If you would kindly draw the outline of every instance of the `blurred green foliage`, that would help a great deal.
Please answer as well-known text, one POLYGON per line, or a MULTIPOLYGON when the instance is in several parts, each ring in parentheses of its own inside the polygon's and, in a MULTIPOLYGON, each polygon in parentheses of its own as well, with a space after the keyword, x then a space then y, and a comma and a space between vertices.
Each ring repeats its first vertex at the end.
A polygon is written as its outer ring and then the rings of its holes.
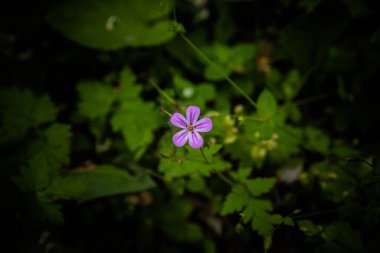
POLYGON ((17 252, 317 252, 374 252, 379 246, 380 193, 377 133, 379 122, 376 112, 378 97, 376 89, 380 64, 380 32, 377 24, 378 8, 368 0, 330 1, 306 0, 282 1, 199 0, 183 1, 157 0, 89 0, 83 1, 61 0, 54 2, 6 4, 0 11, 1 20, 5 27, 0 30, 0 56, 4 66, 0 91, 0 182, 5 224, 2 228, 5 235, 1 248, 17 252), (169 122, 168 114, 184 111, 190 105, 200 106, 202 115, 212 118, 213 130, 203 134, 203 150, 173 146, 172 137, 177 131, 169 122))

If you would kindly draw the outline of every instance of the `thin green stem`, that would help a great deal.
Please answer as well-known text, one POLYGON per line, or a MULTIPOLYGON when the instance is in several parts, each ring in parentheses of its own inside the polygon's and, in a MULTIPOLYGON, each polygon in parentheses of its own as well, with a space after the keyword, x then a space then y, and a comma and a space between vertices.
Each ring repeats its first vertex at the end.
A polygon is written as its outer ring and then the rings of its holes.
POLYGON ((233 186, 237 185, 236 184, 223 174, 219 172, 216 173, 219 178, 227 184, 228 184, 233 187, 233 186))
POLYGON ((321 215, 331 213, 337 212, 338 211, 337 207, 336 209, 325 210, 321 211, 313 212, 301 215, 297 215, 293 216, 291 215, 288 217, 291 217, 293 219, 298 219, 312 217, 321 215))
POLYGON ((201 146, 200 151, 207 164, 211 164, 210 163, 205 155, 202 147, 201 146))
POLYGON ((172 117, 172 113, 171 115, 164 107, 162 107, 159 109, 170 117, 172 117))
POLYGON ((167 100, 171 103, 176 106, 177 104, 177 102, 168 94, 158 86, 156 82, 152 79, 148 79, 149 84, 151 84, 159 93, 160 94, 167 100))
POLYGON ((177 18, 175 4, 175 0, 172 0, 172 6, 173 18, 175 22, 176 24, 177 22, 177 18))
POLYGON ((309 97, 308 97, 301 99, 293 101, 292 104, 296 106, 300 106, 315 102, 316 102, 320 100, 328 98, 326 97, 328 96, 324 94, 320 94, 315 96, 309 97))
MULTIPOLYGON (((220 172, 216 172, 217 176, 223 181, 227 184, 229 184, 231 186, 235 186, 235 183, 233 182, 227 177, 221 173, 220 172)), ((204 151, 202 147, 201 146, 200 151, 207 164, 211 164, 210 163, 205 154, 204 155, 204 151)))
POLYGON ((192 41, 187 38, 183 33, 179 33, 179 34, 188 45, 199 55, 209 64, 223 76, 233 88, 234 88, 243 96, 244 96, 251 105, 256 108, 257 106, 255 102, 235 83, 228 75, 227 76, 223 70, 222 70, 205 55, 196 45, 192 43, 192 41))
POLYGON ((359 157, 347 157, 347 159, 346 157, 347 161, 352 162, 360 162, 365 164, 371 168, 373 169, 373 165, 364 159, 359 157))

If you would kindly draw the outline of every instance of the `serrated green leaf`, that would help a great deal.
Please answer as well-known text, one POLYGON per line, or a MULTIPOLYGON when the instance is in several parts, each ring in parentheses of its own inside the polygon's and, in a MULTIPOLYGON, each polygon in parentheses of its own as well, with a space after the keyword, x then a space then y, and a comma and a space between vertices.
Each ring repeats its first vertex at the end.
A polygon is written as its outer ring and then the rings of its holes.
POLYGON ((18 186, 21 191, 26 192, 40 191, 46 188, 50 183, 51 177, 55 174, 57 174, 57 169, 49 167, 48 161, 44 153, 39 153, 30 159, 27 165, 23 166, 20 170, 20 175, 13 178, 14 183, 18 186))
POLYGON ((52 163, 56 163, 60 165, 69 163, 69 155, 71 143, 70 144, 71 134, 72 136, 70 126, 62 124, 56 123, 48 127, 44 132, 43 136, 45 140, 46 144, 45 149, 46 154, 49 158, 52 163))
POLYGON ((270 91, 265 89, 259 96, 257 103, 257 111, 259 116, 265 118, 265 119, 269 119, 273 117, 276 114, 277 110, 277 104, 276 100, 270 91))
POLYGON ((276 183, 276 179, 274 178, 256 178, 254 179, 249 179, 244 182, 252 195, 255 196, 259 196, 265 193, 269 192, 269 191, 274 185, 276 183))
POLYGON ((53 178, 57 177, 60 173, 60 167, 65 164, 69 163, 70 140, 71 136, 70 127, 66 125, 55 123, 44 130, 40 135, 38 139, 31 143, 28 149, 28 156, 30 157, 27 165, 21 168, 20 175, 13 180, 22 191, 33 191, 40 192, 46 189, 50 185, 53 178))
POLYGON ((154 187, 155 184, 150 177, 144 174, 140 174, 132 176, 124 170, 108 165, 103 165, 89 170, 78 170, 68 173, 63 177, 54 181, 52 185, 46 190, 45 194, 65 199, 75 199, 81 202, 103 197, 122 193, 125 194, 145 190, 154 187))
POLYGON ((222 148, 222 145, 217 145, 212 145, 203 149, 205 155, 207 159, 207 163, 199 149, 186 148, 186 155, 184 150, 179 151, 184 154, 181 156, 170 158, 161 158, 159 166, 159 171, 165 174, 165 176, 170 178, 175 177, 180 177, 190 175, 194 175, 209 176, 213 172, 217 171, 221 172, 230 168, 231 164, 215 154, 222 148))
POLYGON ((283 218, 279 215, 273 215, 266 213, 262 212, 264 213, 259 213, 255 215, 252 221, 252 228, 259 233, 260 236, 266 237, 271 236, 273 232, 273 226, 281 223, 282 219, 283 218))
POLYGON ((272 235, 273 225, 278 224, 282 221, 282 217, 279 215, 274 215, 267 213, 272 210, 272 206, 270 201, 256 198, 251 198, 248 202, 246 207, 242 213, 242 219, 245 224, 251 221, 251 225, 253 230, 257 231, 261 236, 266 237, 272 235))
MULTIPOLYGON (((124 89, 127 87, 134 87, 135 85, 136 77, 132 71, 128 66, 127 66, 123 68, 120 73, 120 83, 123 88, 121 92, 124 95, 129 95, 127 94, 131 92, 129 91, 124 89)), ((140 91, 137 92, 132 94, 133 95, 138 95, 140 91)))
POLYGON ((30 114, 29 117, 33 119, 34 123, 34 125, 38 125, 49 122, 53 121, 56 117, 57 110, 51 100, 48 96, 45 95, 40 97, 35 97, 35 102, 30 114))
POLYGON ((244 223, 247 223, 253 219, 257 215, 265 215, 267 212, 272 210, 272 206, 270 201, 256 198, 250 198, 248 202, 246 203, 246 207, 244 210, 241 215, 244 223))
POLYGON ((171 8, 171 2, 167 0, 156 1, 152 0, 131 1, 115 0, 83 0, 81 1, 68 1, 60 3, 51 10, 47 17, 49 24, 62 33, 68 38, 85 46, 98 49, 109 50, 116 50, 128 46, 154 46, 168 41, 177 34, 170 30, 170 24, 167 15, 171 8))
MULTIPOLYGON (((212 162, 213 158, 213 156, 217 154, 223 147, 224 146, 220 144, 217 144, 213 145, 203 148, 204 153, 206 157, 208 160, 208 161, 212 162)), ((194 148, 193 151, 195 151, 194 148)))
POLYGON ((247 168, 243 167, 244 168, 239 168, 237 171, 232 173, 233 178, 238 181, 243 181, 247 179, 251 173, 252 172, 252 168, 248 167, 247 168))
POLYGON ((144 148, 152 142, 154 137, 153 132, 158 128, 159 124, 159 112, 156 107, 153 103, 147 102, 136 101, 129 103, 128 101, 124 101, 122 105, 120 110, 115 113, 111 120, 111 124, 114 131, 120 131, 125 139, 127 145, 132 151, 136 151, 140 148, 144 148))
POLYGON ((78 84, 77 89, 79 96, 79 100, 78 109, 80 114, 84 117, 89 119, 93 119, 103 117, 108 113, 112 104, 116 98, 116 94, 112 87, 106 85, 98 82, 87 82, 78 84))
POLYGON ((180 177, 188 175, 195 174, 194 170, 192 167, 186 166, 181 166, 182 162, 175 159, 160 159, 159 170, 160 172, 165 174, 165 177, 170 178, 180 177))
POLYGON ((0 142, 5 142, 14 139, 22 138, 30 128, 39 126, 39 125, 53 121, 55 119, 57 111, 53 104, 48 96, 35 96, 30 90, 22 90, 14 87, 6 89, 0 89, 0 119, 2 123, 2 133, 0 137, 0 142))
POLYGON ((141 89, 139 85, 134 83, 135 77, 131 70, 128 68, 124 68, 121 73, 120 77, 119 102, 120 103, 119 107, 111 119, 111 124, 113 131, 121 132, 128 147, 136 154, 135 159, 138 159, 144 152, 147 147, 153 140, 154 132, 160 125, 160 118, 159 109, 151 102, 145 102, 140 96, 140 91, 141 89))
POLYGON ((252 221, 251 225, 253 230, 257 231, 259 234, 260 235, 264 237, 270 236, 272 234, 273 226, 272 222, 271 221, 271 215, 267 213, 260 213, 256 215, 255 215, 252 221))
POLYGON ((234 187, 233 186, 232 190, 227 196, 222 208, 221 213, 223 215, 232 214, 232 213, 241 211, 245 206, 249 203, 250 197, 244 187, 239 185, 234 187))
POLYGON ((165 176, 170 178, 175 177, 181 177, 190 175, 194 175, 209 176, 212 172, 217 171, 223 171, 230 168, 231 164, 219 158, 215 159, 210 163, 206 163, 202 157, 194 157, 190 156, 188 159, 184 159, 180 158, 179 159, 173 158, 170 159, 164 158, 160 160, 159 171, 165 174, 165 176))

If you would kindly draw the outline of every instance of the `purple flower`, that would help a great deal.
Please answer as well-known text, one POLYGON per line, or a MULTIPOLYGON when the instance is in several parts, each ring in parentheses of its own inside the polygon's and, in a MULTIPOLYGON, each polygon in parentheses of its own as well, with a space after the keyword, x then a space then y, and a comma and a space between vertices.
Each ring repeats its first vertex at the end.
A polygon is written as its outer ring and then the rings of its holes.
POLYGON ((202 137, 198 132, 209 132, 212 128, 212 120, 206 117, 198 120, 200 113, 200 108, 196 106, 189 106, 186 111, 186 119, 181 113, 175 113, 171 116, 170 120, 171 124, 175 126, 183 129, 175 134, 173 137, 173 142, 176 146, 181 147, 186 144, 187 140, 189 140, 189 145, 193 148, 198 148, 202 147, 204 141, 202 137))

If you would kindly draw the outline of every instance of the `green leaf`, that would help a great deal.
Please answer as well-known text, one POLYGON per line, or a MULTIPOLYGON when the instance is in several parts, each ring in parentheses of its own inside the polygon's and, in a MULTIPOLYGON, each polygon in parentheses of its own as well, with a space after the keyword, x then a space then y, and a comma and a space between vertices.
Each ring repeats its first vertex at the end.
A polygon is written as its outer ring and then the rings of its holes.
POLYGON ((198 175, 196 176, 192 176, 187 182, 187 189, 192 192, 196 193, 200 193, 205 191, 206 187, 207 187, 204 178, 203 178, 198 175))
POLYGON ((283 219, 281 215, 276 214, 270 215, 271 214, 266 214, 261 216, 259 215, 255 216, 255 217, 252 222, 252 228, 258 232, 261 236, 266 237, 271 236, 273 232, 274 226, 275 225, 277 225, 281 223, 283 219))
POLYGON ((173 193, 176 195, 182 195, 184 192, 186 185, 186 180, 183 178, 179 178, 174 180, 173 180, 169 182, 166 182, 166 184, 168 188, 173 193))
POLYGON ((52 169, 49 165, 44 153, 39 153, 39 154, 31 158, 26 166, 23 166, 20 170, 20 175, 13 178, 13 182, 17 185, 20 190, 24 192, 42 191, 44 189, 50 184, 50 180, 52 175, 56 174, 56 168, 52 169))
POLYGON ((81 202, 102 197, 123 193, 123 194, 141 191, 154 187, 155 184, 150 177, 144 174, 140 174, 132 176, 124 170, 118 168, 110 165, 101 165, 94 169, 86 170, 77 170, 69 173, 63 177, 55 180, 51 186, 46 190, 45 194, 65 199, 75 199, 81 202))
POLYGON ((235 172, 232 173, 233 178, 238 181, 243 181, 247 179, 252 172, 252 168, 248 167, 246 168, 247 167, 243 167, 241 168, 240 168, 235 172))
POLYGON ((294 227, 295 225, 293 219, 289 217, 285 217, 283 220, 283 221, 285 225, 294 227))
POLYGON ((39 126, 39 125, 53 121, 55 119, 57 111, 53 104, 48 96, 36 96, 28 90, 24 90, 13 87, 11 88, 0 88, 0 119, 2 123, 2 132, 0 138, 0 142, 6 142, 15 139, 22 138, 30 128, 39 126))
POLYGON ((70 176, 65 176, 61 177, 56 177, 51 184, 44 193, 46 196, 50 196, 50 198, 69 200, 76 199, 80 199, 82 194, 86 191, 86 187, 85 183, 76 179, 72 179, 74 178, 70 176))
POLYGON ((110 109, 112 104, 116 98, 116 94, 112 87, 106 85, 98 82, 87 82, 78 84, 77 89, 79 96, 79 102, 78 106, 79 114, 89 119, 93 119, 103 117, 108 113, 110 109))
POLYGON ((266 213, 258 213, 258 214, 254 216, 253 220, 251 225, 253 230, 257 231, 259 235, 263 236, 264 237, 270 236, 272 233, 273 228, 272 217, 270 214, 266 213))
MULTIPOLYGON (((35 102, 30 113, 32 113, 28 116, 34 121, 34 125, 38 125, 55 120, 56 116, 57 110, 54 106, 51 100, 48 96, 45 95, 40 97, 35 97, 35 102)), ((25 103, 24 106, 26 106, 25 103)))
POLYGON ((317 226, 315 226, 313 222, 309 220, 298 220, 297 223, 299 228, 304 234, 308 236, 312 236, 318 234, 319 232, 319 230, 317 226))
POLYGON ((287 100, 292 100, 298 93, 303 83, 303 81, 302 81, 298 70, 294 69, 287 74, 287 75, 284 81, 283 82, 282 87, 284 95, 287 100))
POLYGON ((251 198, 247 201, 246 206, 244 210, 241 215, 244 223, 247 223, 253 219, 258 215, 259 216, 264 216, 268 213, 267 212, 272 210, 272 206, 270 201, 256 198, 251 198))
POLYGON ((50 126, 44 131, 43 136, 45 143, 45 149, 41 149, 45 151, 48 158, 50 162, 59 165, 68 164, 70 159, 69 155, 71 143, 71 139, 72 133, 69 125, 55 123, 50 126))
POLYGON ((327 226, 322 234, 322 238, 323 238, 328 242, 336 242, 347 247, 348 248, 355 249, 360 251, 363 249, 363 245, 362 240, 359 233, 352 228, 349 223, 348 223, 344 221, 335 221, 334 224, 327 226))
MULTIPOLYGON (((209 176, 213 172, 218 171, 220 172, 230 168, 231 164, 220 157, 221 156, 216 155, 223 146, 219 144, 215 144, 208 147, 204 147, 203 150, 208 162, 207 163, 201 152, 201 150, 188 147, 177 150, 177 156, 168 158, 164 158, 160 159, 159 170, 160 172, 164 173, 166 178, 181 177, 191 175, 197 176, 198 175, 205 176, 209 176)), ((167 135, 161 139, 160 146, 164 147, 167 145, 173 146, 171 138, 167 135)))
MULTIPOLYGON (((214 144, 216 145, 207 146, 209 147, 204 147, 203 150, 205 155, 209 162, 210 160, 210 163, 213 159, 214 154, 215 155, 222 149, 223 145, 219 144, 214 144)), ((193 149, 192 149, 192 151, 197 151, 193 149)))
POLYGON ((302 130, 299 128, 293 127, 286 125, 284 126, 276 129, 276 133, 278 136, 278 147, 271 152, 270 158, 280 163, 293 155, 298 153, 300 150, 300 146, 302 143, 302 130))
POLYGON ((323 154, 327 154, 329 151, 330 140, 329 139, 321 130, 313 127, 307 127, 305 130, 307 140, 310 146, 317 151, 323 154))
MULTIPOLYGON (((164 173, 166 177, 170 178, 175 177, 181 177, 190 175, 194 175, 209 176, 212 172, 217 171, 223 171, 231 167, 231 164, 223 160, 219 157, 215 158, 215 156, 211 161, 211 163, 206 163, 202 155, 200 154, 195 156, 189 155, 186 159, 185 157, 171 158, 164 158, 160 160, 159 169, 160 172, 164 173)), ((198 152, 200 150, 195 150, 198 152)))
POLYGON ((72 0, 63 2, 55 6, 50 12, 47 17, 49 24, 62 33, 68 38, 82 45, 93 48, 107 50, 116 50, 128 46, 152 46, 161 44, 167 42, 177 34, 170 30, 170 24, 167 15, 171 9, 171 5, 169 0, 163 0, 159 1, 151 0, 130 1, 118 0, 88 0, 76 1, 72 0))
POLYGON ((127 145, 131 151, 136 152, 135 158, 138 159, 144 152, 147 147, 153 140, 154 136, 154 132, 160 125, 160 110, 151 102, 146 102, 140 98, 140 93, 141 87, 134 83, 135 77, 131 70, 128 68, 124 68, 121 73, 119 96, 120 104, 118 108, 111 119, 111 124, 113 131, 121 132, 127 145))
POLYGON ((253 196, 259 196, 265 193, 269 192, 269 190, 273 187, 276 182, 276 179, 274 178, 254 178, 256 179, 251 179, 245 180, 245 185, 246 183, 247 187, 253 196))
MULTIPOLYGON (((238 44, 232 47, 228 47, 222 44, 218 44, 205 48, 204 47, 204 51, 217 66, 228 76, 234 71, 239 73, 244 72, 249 66, 249 64, 257 54, 256 44, 251 44, 241 43, 243 44, 238 44)), ((204 75, 208 80, 216 81, 221 80, 224 78, 222 74, 211 65, 207 63, 204 75)))
POLYGON ((249 203, 250 197, 244 187, 240 185, 233 187, 232 190, 227 196, 222 208, 221 213, 223 215, 232 214, 232 213, 241 211, 245 206, 249 203))
POLYGON ((124 101, 121 106, 120 110, 115 113, 111 120, 111 124, 114 131, 121 132, 125 140, 127 145, 132 151, 136 151, 139 149, 145 149, 153 140, 154 136, 154 132, 159 126, 159 111, 156 106, 152 103, 148 102, 134 101, 124 101))
POLYGON ((53 124, 44 130, 36 141, 32 142, 28 149, 29 160, 27 165, 21 168, 20 172, 20 176, 15 177, 14 181, 20 190, 28 192, 33 191, 40 192, 46 189, 51 183, 52 179, 59 175, 61 166, 69 163, 69 156, 71 131, 69 126, 61 124, 53 124))
POLYGON ((267 212, 272 211, 272 206, 270 201, 261 199, 251 198, 247 203, 247 205, 241 215, 244 223, 249 223, 247 222, 252 221, 251 223, 252 229, 258 232, 260 236, 266 237, 272 235, 273 225, 278 224, 282 221, 282 217, 278 215, 272 215, 267 212))
POLYGON ((277 110, 277 103, 274 97, 270 91, 265 89, 259 96, 257 103, 257 111, 259 116, 265 118, 265 119, 269 119, 273 117, 276 114, 277 110))

